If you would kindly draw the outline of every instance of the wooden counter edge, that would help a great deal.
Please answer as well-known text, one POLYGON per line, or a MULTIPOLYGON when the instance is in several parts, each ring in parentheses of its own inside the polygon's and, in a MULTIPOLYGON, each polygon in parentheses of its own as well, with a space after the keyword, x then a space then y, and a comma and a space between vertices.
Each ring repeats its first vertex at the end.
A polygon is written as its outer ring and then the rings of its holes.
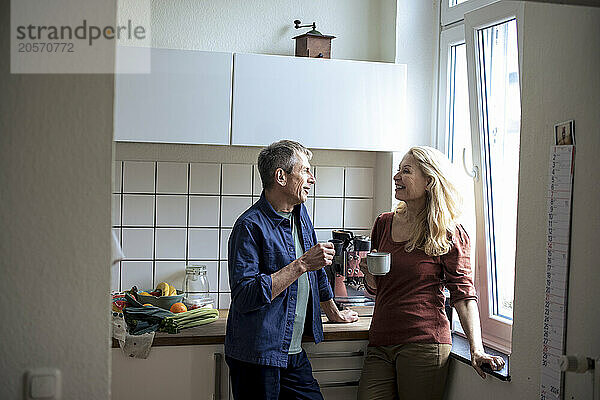
MULTIPOLYGON (((219 326, 219 333, 214 334, 189 334, 194 331, 190 331, 178 334, 171 334, 159 333, 155 336, 152 346, 175 346, 198 345, 224 344, 225 334, 226 316, 222 316, 211 325, 219 326)), ((357 340, 368 340, 368 328, 370 324, 371 317, 362 316, 358 323, 348 324, 335 324, 324 322, 324 341, 357 340)), ((112 348, 120 348, 119 343, 116 339, 112 338, 112 348)), ((304 336, 303 342, 312 341, 312 337, 304 336)), ((203 330, 201 326, 197 328, 190 328, 196 330, 203 330)))

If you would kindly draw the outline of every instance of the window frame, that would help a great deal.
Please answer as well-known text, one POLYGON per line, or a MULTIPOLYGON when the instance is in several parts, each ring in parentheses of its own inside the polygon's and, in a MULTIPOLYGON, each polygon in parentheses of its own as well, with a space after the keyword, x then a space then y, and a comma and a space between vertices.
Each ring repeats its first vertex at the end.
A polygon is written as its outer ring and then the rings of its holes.
MULTIPOLYGON (((461 23, 441 28, 439 44, 439 62, 438 93, 437 135, 437 148, 443 153, 448 155, 449 151, 449 130, 450 130, 448 114, 450 109, 451 95, 449 91, 450 86, 452 69, 450 64, 451 60, 451 48, 458 45, 466 44, 465 39, 464 23, 461 23)), ((447 313, 452 331, 462 336, 466 336, 454 309, 448 306, 452 312, 447 313)), ((454 165, 462 164, 462 160, 454 161, 454 165)), ((474 236, 474 232, 468 232, 468 234, 474 236)), ((456 170, 462 171, 460 167, 456 170)), ((472 263, 475 265, 474 258, 472 263)), ((473 271, 474 276, 476 271, 473 271)))
POLYGON ((446 26, 459 21, 463 20, 465 14, 472 11, 482 7, 493 3, 500 0, 468 0, 455 6, 450 7, 448 4, 449 0, 441 0, 441 25, 446 26))
MULTIPOLYGON (((519 34, 522 30, 523 5, 519 2, 499 2, 465 14, 464 27, 466 46, 471 136, 473 152, 473 166, 482 172, 482 153, 481 134, 483 123, 483 116, 479 106, 482 91, 479 82, 481 67, 479 63, 478 31, 513 19, 517 20, 517 35, 519 78, 519 87, 522 87, 522 42, 519 34)), ((479 307, 483 339, 487 345, 510 353, 511 347, 513 321, 491 315, 490 301, 491 297, 491 269, 487 262, 487 253, 486 230, 484 208, 484 181, 479 177, 475 181, 476 225, 475 278, 480 298, 479 307)))
POLYGON ((446 117, 449 109, 450 97, 448 91, 451 77, 450 75, 451 71, 449 63, 451 59, 450 52, 451 47, 465 43, 464 25, 461 24, 441 29, 439 45, 440 47, 439 54, 439 63, 440 67, 438 83, 439 84, 438 91, 437 138, 437 148, 444 154, 448 154, 448 139, 447 135, 449 128, 449 122, 446 117))
MULTIPOLYGON (((465 42, 466 48, 466 56, 469 105, 473 166, 477 174, 474 179, 476 226, 475 232, 470 232, 475 249, 473 261, 474 282, 479 296, 478 306, 480 315, 483 341, 488 346, 510 354, 512 337, 512 321, 491 315, 490 301, 491 297, 491 269, 487 264, 487 242, 483 190, 483 180, 480 175, 482 168, 482 158, 480 136, 482 117, 479 108, 481 90, 478 86, 477 78, 480 68, 478 62, 477 35, 478 30, 517 18, 519 84, 522 88, 522 44, 519 34, 522 30, 523 4, 518 2, 494 2, 484 7, 481 3, 491 3, 488 1, 477 2, 479 8, 460 16, 461 23, 441 27, 439 45, 439 64, 437 109, 437 148, 447 155, 448 149, 448 116, 450 97, 449 88, 451 68, 449 64, 451 47, 465 42)), ((459 322, 455 321, 452 326, 454 332, 464 334, 459 322)), ((469 1, 458 6, 472 7, 477 3, 469 1)), ((444 15, 444 6, 448 4, 444 0, 442 4, 442 15, 444 15)), ((463 160, 458 160, 454 163, 459 164, 463 160)))

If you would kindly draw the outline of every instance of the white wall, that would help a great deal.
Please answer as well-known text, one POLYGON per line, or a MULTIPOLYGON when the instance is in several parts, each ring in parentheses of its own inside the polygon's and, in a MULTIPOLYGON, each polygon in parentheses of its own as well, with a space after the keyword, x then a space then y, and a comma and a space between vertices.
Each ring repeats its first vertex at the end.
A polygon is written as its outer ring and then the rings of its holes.
POLYGON ((397 1, 396 54, 395 62, 407 64, 407 78, 406 111, 407 121, 398 133, 398 140, 404 142, 406 150, 413 145, 431 145, 435 143, 435 124, 434 99, 437 93, 437 59, 439 35, 439 0, 433 0, 429 1, 417 0, 397 1))
POLYGON ((51 367, 62 370, 63 399, 107 399, 109 395, 109 315, 110 203, 112 128, 113 75, 11 75, 9 68, 9 2, 1 2, 0 43, 4 56, 0 58, 0 202, 0 292, 2 296, 0 303, 0 375, 2 379, 0 398, 4 400, 21 400, 23 396, 23 374, 28 368, 51 367))
MULTIPOLYGON (((466 365, 454 362, 449 379, 450 385, 448 399, 484 398, 489 399, 533 399, 539 397, 543 303, 545 263, 546 203, 545 197, 547 182, 549 151, 553 138, 553 125, 571 118, 575 120, 576 153, 573 201, 567 337, 566 352, 595 357, 600 356, 600 343, 597 332, 600 327, 600 315, 594 294, 600 286, 597 256, 597 237, 600 230, 600 196, 598 155, 600 151, 600 75, 597 68, 600 63, 600 9, 583 7, 529 3, 524 8, 522 92, 522 115, 515 300, 513 339, 513 354, 510 358, 512 382, 504 383, 494 379, 483 381, 466 365)), ((567 373, 564 399, 590 399, 592 395, 592 378, 590 374, 580 375, 567 373)))
MULTIPOLYGON (((377 61, 394 61, 394 45, 395 0, 334 0, 316 1, 272 0, 262 1, 208 0, 198 1, 192 0, 160 1, 152 0, 152 46, 156 47, 287 55, 294 55, 294 42, 291 38, 307 31, 307 29, 294 29, 293 20, 300 19, 303 24, 315 22, 320 33, 336 36, 332 43, 332 58, 377 61)), ((120 2, 121 15, 128 13, 127 7, 132 7, 136 3, 120 2)))

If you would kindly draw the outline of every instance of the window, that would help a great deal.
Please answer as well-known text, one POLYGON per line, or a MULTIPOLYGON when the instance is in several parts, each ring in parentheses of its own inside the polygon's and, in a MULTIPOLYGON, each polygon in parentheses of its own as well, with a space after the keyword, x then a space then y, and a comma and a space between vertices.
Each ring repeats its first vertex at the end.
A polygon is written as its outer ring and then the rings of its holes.
POLYGON ((443 27, 456 22, 463 20, 465 13, 472 11, 486 5, 496 2, 497 0, 441 0, 441 23, 443 27))
POLYGON ((512 321, 515 252, 516 248, 516 222, 519 157, 520 102, 518 76, 518 60, 516 34, 516 20, 514 19, 478 31, 478 50, 480 66, 477 78, 483 91, 478 100, 482 123, 480 132, 484 194, 484 201, 487 250, 487 260, 492 278, 490 305, 494 316, 512 321))
MULTIPOLYGON (((499 3, 466 14, 463 24, 442 31, 440 42, 440 81, 438 108, 438 147, 444 150, 450 160, 465 172, 459 180, 460 189, 464 197, 464 214, 461 221, 471 236, 476 287, 480 297, 479 305, 484 341, 487 345, 509 352, 511 339, 516 237, 516 221, 520 128, 519 60, 517 36, 519 5, 499 3)), ((457 318, 452 318, 453 329, 462 331, 457 318)))
MULTIPOLYGON (((463 154, 465 160, 464 165, 472 165, 471 158, 472 150, 471 139, 466 57, 466 46, 464 38, 464 29, 462 25, 442 31, 440 43, 441 52, 440 57, 440 64, 448 67, 442 69, 444 75, 440 77, 440 93, 445 96, 439 107, 438 120, 444 122, 440 124, 438 148, 443 149, 445 153, 453 164, 457 166, 457 170, 463 170, 463 154)), ((459 185, 459 189, 463 197, 463 212, 460 222, 470 235, 474 235, 476 226, 475 207, 474 184, 470 170, 456 177, 459 185)), ((473 245, 472 254, 473 259, 475 247, 473 245)))
MULTIPOLYGON (((440 41, 440 67, 439 92, 441 97, 438 109, 438 148, 444 152, 455 167, 456 172, 465 171, 456 175, 456 180, 463 198, 463 211, 460 222, 472 238, 471 259, 475 261, 475 240, 476 224, 475 189, 472 169, 467 170, 465 165, 472 165, 472 151, 467 74, 466 47, 463 24, 442 31, 440 41)), ((451 321, 452 330, 464 333, 457 316, 454 312, 451 321)))

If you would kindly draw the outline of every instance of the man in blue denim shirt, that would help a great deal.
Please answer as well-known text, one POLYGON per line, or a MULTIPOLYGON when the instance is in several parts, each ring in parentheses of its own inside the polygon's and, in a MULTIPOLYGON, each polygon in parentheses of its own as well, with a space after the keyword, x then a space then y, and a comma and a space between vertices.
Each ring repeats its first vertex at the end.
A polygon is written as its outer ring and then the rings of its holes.
POLYGON ((331 264, 335 252, 331 243, 317 243, 314 229, 304 205, 311 187, 316 182, 308 164, 313 153, 297 142, 284 140, 274 143, 262 150, 258 158, 258 166, 264 189, 260 199, 237 219, 230 236, 228 246, 228 266, 232 300, 228 316, 225 349, 235 399, 322 399, 318 384, 312 375, 311 365, 300 345, 302 334, 312 336, 317 343, 323 340, 321 308, 332 322, 355 322, 358 318, 356 312, 348 310, 339 311, 333 301, 333 295, 323 267, 331 264))

